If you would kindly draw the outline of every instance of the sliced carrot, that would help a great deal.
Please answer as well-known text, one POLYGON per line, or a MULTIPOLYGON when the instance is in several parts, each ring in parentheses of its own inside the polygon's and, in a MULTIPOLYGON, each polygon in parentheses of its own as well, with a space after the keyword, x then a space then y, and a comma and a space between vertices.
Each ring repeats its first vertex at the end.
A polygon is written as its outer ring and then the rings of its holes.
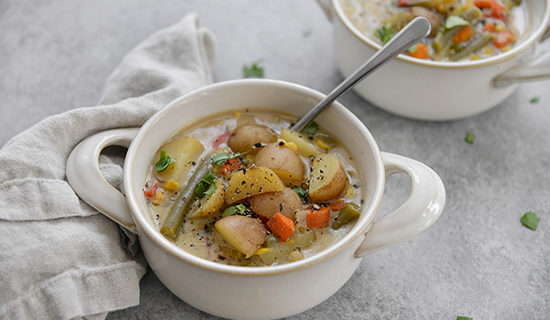
POLYGON ((235 158, 233 158, 226 161, 221 170, 221 174, 226 176, 228 175, 234 171, 236 171, 240 169, 242 165, 242 163, 239 159, 235 158))
POLYGON ((278 237, 279 241, 285 242, 294 234, 295 228, 293 220, 285 216, 280 213, 276 213, 267 223, 267 225, 273 234, 274 234, 278 237))
POLYGON ((146 198, 152 198, 156 196, 157 191, 158 187, 158 183, 153 183, 155 184, 150 184, 149 186, 144 189, 144 194, 146 198))
POLYGON ((495 24, 492 22, 488 22, 484 25, 483 30, 483 31, 493 33, 491 32, 495 32, 495 24))
POLYGON ((403 6, 408 6, 410 2, 409 0, 398 0, 398 6, 402 7, 403 6))
POLYGON ((471 25, 468 25, 463 27, 457 32, 452 39, 453 43, 459 43, 468 41, 473 35, 474 31, 471 25))
POLYGON ((424 43, 417 43, 416 46, 416 50, 413 52, 411 52, 407 51, 409 55, 415 58, 422 59, 428 59, 430 56, 428 48, 424 43))
POLYGON ((516 36, 513 32, 509 30, 504 30, 506 31, 500 32, 498 33, 493 41, 493 45, 498 48, 502 48, 512 43, 516 40, 516 36))
POLYGON ((306 215, 306 221, 309 228, 314 228, 325 227, 329 225, 330 217, 330 209, 327 207, 323 207, 318 210, 313 211, 308 211, 306 215))
POLYGON ((345 203, 346 202, 342 199, 337 199, 329 204, 329 208, 334 211, 338 211, 342 209, 344 207, 345 203))
POLYGON ((506 10, 504 6, 500 4, 497 0, 474 0, 474 5, 482 9, 487 9, 485 16, 492 17, 498 19, 505 20, 506 18, 506 10))

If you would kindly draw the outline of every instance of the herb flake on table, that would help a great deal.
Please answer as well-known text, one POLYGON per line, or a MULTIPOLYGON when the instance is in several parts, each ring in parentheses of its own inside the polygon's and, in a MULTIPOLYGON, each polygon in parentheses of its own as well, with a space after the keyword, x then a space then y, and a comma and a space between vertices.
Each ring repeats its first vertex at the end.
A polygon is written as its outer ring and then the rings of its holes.
POLYGON ((302 129, 302 132, 309 135, 313 135, 318 132, 319 128, 319 126, 315 121, 311 121, 307 126, 302 129))
POLYGON ((243 68, 243 74, 245 78, 263 78, 264 76, 264 68, 259 65, 261 61, 259 60, 255 62, 253 62, 250 66, 244 65, 243 68))
POLYGON ((210 195, 215 191, 216 187, 215 183, 214 182, 216 178, 213 174, 207 174, 198 184, 194 191, 194 193, 197 197, 201 198, 205 195, 210 195))
POLYGON ((535 104, 539 102, 540 101, 540 97, 534 97, 529 100, 531 104, 535 104))
POLYGON ((540 217, 539 219, 534 212, 529 211, 524 214, 521 219, 522 224, 528 228, 533 229, 531 230, 536 230, 539 222, 540 221, 540 217))
POLYGON ((158 172, 161 172, 167 169, 170 164, 176 162, 176 160, 170 157, 166 152, 161 150, 160 153, 160 159, 156 162, 155 166, 155 170, 158 172))
POLYGON ((310 29, 307 30, 303 32, 303 36, 306 38, 310 36, 312 34, 312 30, 310 29))
POLYGON ((470 144, 474 144, 475 136, 473 133, 467 132, 465 136, 465 141, 470 144))

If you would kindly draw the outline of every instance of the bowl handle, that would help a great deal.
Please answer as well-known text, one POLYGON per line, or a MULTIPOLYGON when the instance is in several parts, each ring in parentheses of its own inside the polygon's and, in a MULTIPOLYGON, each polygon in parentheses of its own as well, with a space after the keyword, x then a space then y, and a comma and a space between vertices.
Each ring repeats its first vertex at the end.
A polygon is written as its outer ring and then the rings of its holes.
POLYGON ((126 229, 134 233, 138 233, 124 195, 114 187, 102 176, 99 166, 99 157, 102 150, 106 147, 115 145, 116 146, 128 147, 138 132, 140 128, 126 128, 105 131, 97 133, 81 141, 73 150, 68 158, 66 168, 66 174, 67 180, 73 189, 80 198, 100 212, 126 229))
POLYGON ((413 237, 430 227, 439 217, 444 207, 446 198, 445 189, 441 179, 433 170, 424 164, 415 160, 394 154, 382 152, 382 157, 385 167, 386 177, 398 172, 406 173, 411 178, 411 192, 407 201, 397 209, 373 224, 362 243, 355 253, 355 257, 361 257, 413 237))
POLYGON ((550 51, 541 49, 541 45, 550 46, 550 40, 545 40, 550 37, 550 26, 548 28, 541 38, 538 45, 535 46, 535 54, 529 57, 529 59, 524 62, 517 65, 497 76, 493 80, 493 86, 496 88, 501 88, 513 84, 518 83, 535 81, 547 79, 550 79, 550 51))
POLYGON ((327 19, 332 22, 333 19, 332 18, 333 14, 331 0, 317 0, 318 5, 320 6, 324 13, 327 19))

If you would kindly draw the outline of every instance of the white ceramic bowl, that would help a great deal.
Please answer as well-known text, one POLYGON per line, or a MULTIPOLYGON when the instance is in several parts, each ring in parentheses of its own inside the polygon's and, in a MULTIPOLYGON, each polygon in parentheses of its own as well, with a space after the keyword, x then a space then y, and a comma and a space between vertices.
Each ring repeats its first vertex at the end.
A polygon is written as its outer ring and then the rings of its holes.
POLYGON ((159 146, 185 126, 216 113, 241 108, 278 110, 299 117, 323 97, 321 93, 295 84, 270 80, 237 80, 208 86, 177 99, 152 117, 142 128, 118 129, 99 133, 84 140, 71 153, 67 165, 67 179, 81 198, 127 229, 138 234, 141 246, 149 265, 166 287, 189 304, 208 313, 228 318, 249 319, 267 319, 284 317, 304 311, 320 303, 338 290, 351 276, 366 254, 410 238, 426 229, 436 221, 444 207, 445 191, 441 180, 436 173, 425 165, 414 160, 393 154, 380 152, 374 139, 359 119, 339 103, 335 103, 316 120, 340 139, 350 150, 358 167, 365 203, 359 220, 346 236, 326 250, 300 261, 273 267, 251 267, 229 266, 201 259, 179 248, 160 234, 148 210, 142 190, 151 161, 159 146), (385 176, 400 171, 410 175, 412 185, 410 197, 401 207, 373 224, 374 218, 384 192, 385 176), (99 172, 98 157, 102 149, 110 145, 130 145, 126 157, 124 172, 125 197, 105 181, 99 172))
MULTIPOLYGON (((467 117, 485 111, 498 104, 511 95, 519 82, 547 79, 550 77, 550 53, 535 49, 538 43, 549 37, 550 0, 524 0, 526 28, 514 48, 509 51, 487 59, 473 61, 445 62, 418 59, 402 54, 355 87, 354 89, 359 95, 381 108, 393 113, 410 118, 425 120, 451 120, 467 117)), ((361 33, 346 16, 340 4, 340 0, 317 0, 333 24, 335 53, 337 65, 343 75, 347 77, 362 64, 381 47, 378 43, 361 33)))

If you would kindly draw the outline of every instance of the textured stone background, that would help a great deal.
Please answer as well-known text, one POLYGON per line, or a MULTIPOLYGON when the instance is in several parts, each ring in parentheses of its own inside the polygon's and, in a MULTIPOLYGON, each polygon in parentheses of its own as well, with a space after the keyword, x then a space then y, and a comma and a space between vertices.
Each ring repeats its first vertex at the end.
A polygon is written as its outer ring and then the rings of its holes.
MULTIPOLYGON (((550 314, 550 138, 550 105, 549 82, 524 85, 503 104, 485 113, 465 120, 441 123, 421 122, 399 118, 378 109, 351 93, 340 99, 365 123, 377 139, 382 150, 399 153, 427 163, 441 175, 447 190, 447 206, 439 221, 429 230, 412 240, 368 256, 353 277, 339 292, 322 304, 292 319, 456 319, 456 315, 468 315, 478 319, 548 319, 550 314), (519 219, 528 210, 534 210, 541 219, 538 230, 532 231, 522 226, 519 219), (476 134, 475 145, 469 145, 463 141, 466 130, 476 134), (533 95, 542 98, 537 105, 528 102, 533 95)), ((127 51, 149 34, 178 20, 188 12, 199 12, 203 24, 216 33, 218 46, 215 81, 240 78, 242 65, 261 58, 266 69, 266 77, 296 82, 326 92, 342 80, 333 59, 331 27, 313 1, 278 1, 258 0, 240 1, 158 0, 154 1, 106 0, 89 1, 79 0, 51 1, 1 0, 0 8, 0 144, 47 116, 77 107, 94 105, 101 93, 103 82, 127 51)), ((141 283, 141 305, 112 313, 107 319, 214 319, 174 297, 149 270, 141 283)), ((406 177, 398 175, 389 179, 381 214, 387 213, 406 198, 409 190, 406 177)))

